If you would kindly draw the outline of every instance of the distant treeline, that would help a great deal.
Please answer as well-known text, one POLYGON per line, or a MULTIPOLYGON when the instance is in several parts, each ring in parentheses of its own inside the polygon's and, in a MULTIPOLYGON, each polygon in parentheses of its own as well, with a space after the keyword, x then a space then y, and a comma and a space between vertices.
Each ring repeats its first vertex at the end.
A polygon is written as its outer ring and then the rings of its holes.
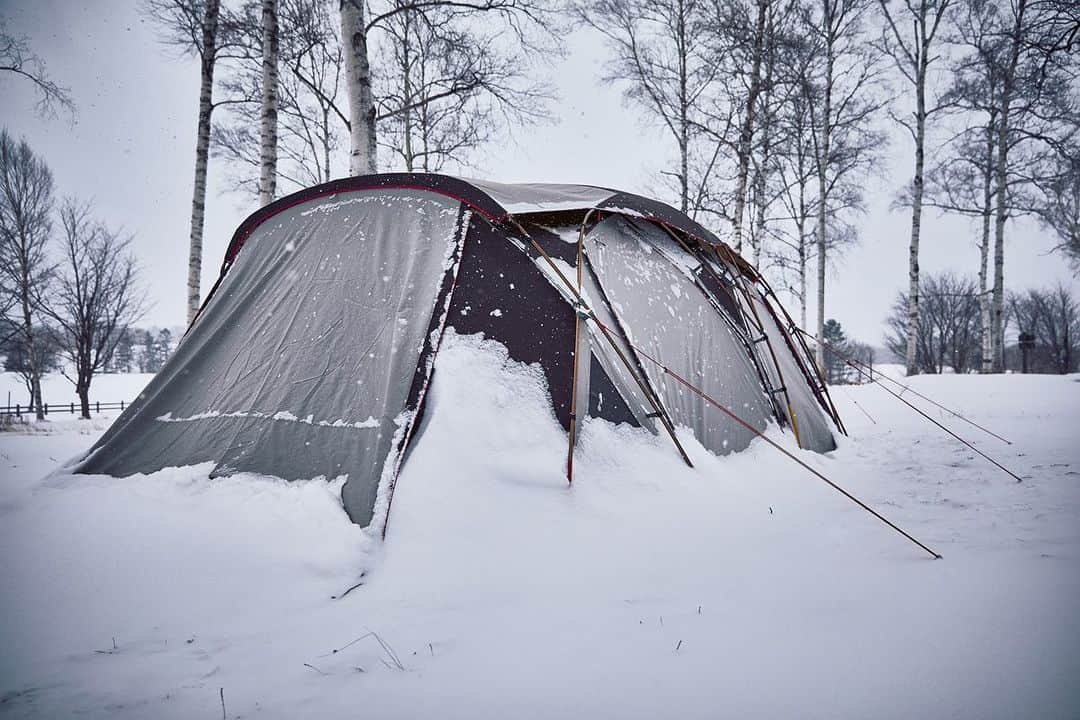
MULTIPOLYGON (((947 273, 924 275, 920 283, 921 308, 916 339, 918 371, 924 373, 942 373, 948 369, 958 373, 980 371, 986 354, 993 351, 983 343, 983 314, 980 310, 979 286, 974 278, 947 273)), ((1006 293, 1004 363, 1007 370, 1021 371, 1023 362, 1019 339, 1021 334, 1029 336, 1028 371, 1038 373, 1067 373, 1080 371, 1080 303, 1072 290, 1063 283, 1053 287, 1006 293)), ((887 348, 899 359, 904 358, 908 340, 907 327, 907 293, 899 293, 887 322, 889 329, 885 339, 887 348)))

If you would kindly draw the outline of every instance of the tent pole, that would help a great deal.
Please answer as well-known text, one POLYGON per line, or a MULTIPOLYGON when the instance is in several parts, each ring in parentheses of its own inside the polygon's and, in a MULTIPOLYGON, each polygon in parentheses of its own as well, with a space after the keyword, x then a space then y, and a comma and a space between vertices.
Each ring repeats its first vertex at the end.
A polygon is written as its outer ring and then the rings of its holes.
MULTIPOLYGON (((659 400, 637 374, 628 359, 611 336, 606 325, 596 321, 597 326, 628 372, 634 379, 642 393, 652 406, 665 429, 685 462, 688 466, 693 467, 692 462, 676 435, 674 427, 660 404, 659 400)), ((582 295, 553 261, 546 251, 532 238, 526 234, 526 238, 573 295, 582 308, 586 307, 582 295)), ((589 317, 595 320, 595 315, 589 313, 589 317)))
MULTIPOLYGON (((886 375, 878 373, 888 381, 901 388, 903 392, 909 392, 982 431, 1012 446, 1012 442, 955 411, 937 402, 917 391, 913 388, 886 375)), ((829 351, 844 359, 849 365, 856 364, 861 367, 855 368, 874 382, 878 382, 873 374, 867 370, 866 364, 840 351, 832 344, 826 341, 822 341, 829 351)), ((808 336, 816 341, 817 339, 800 328, 794 327, 798 332, 808 336)))
MULTIPOLYGON (((888 526, 937 559, 942 559, 940 555, 900 528, 865 503, 809 465, 723 405, 641 349, 631 344, 636 351, 687 388, 720 410, 732 419, 762 439, 792 460, 871 514, 888 526)), ((593 322, 602 327, 601 322, 592 316, 593 322)))
MULTIPOLYGON (((573 459, 576 442, 576 436, 579 429, 577 418, 578 413, 577 402, 581 348, 582 316, 579 308, 575 308, 575 326, 570 413, 569 423, 570 423, 566 469, 568 484, 573 484, 573 459)), ((577 273, 577 294, 580 299, 582 292, 582 273, 583 241, 586 226, 595 209, 591 209, 587 212, 580 225, 578 234, 576 267, 577 273)))

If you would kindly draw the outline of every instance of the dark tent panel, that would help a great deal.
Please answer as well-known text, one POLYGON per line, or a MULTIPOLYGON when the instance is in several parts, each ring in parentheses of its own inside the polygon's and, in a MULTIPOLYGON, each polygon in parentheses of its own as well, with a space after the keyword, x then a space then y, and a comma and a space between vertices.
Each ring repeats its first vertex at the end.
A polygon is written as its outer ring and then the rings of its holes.
POLYGON ((743 450, 756 435, 677 382, 653 358, 762 431, 772 419, 793 432, 801 447, 825 452, 835 446, 828 417, 842 430, 820 378, 767 287, 756 272, 701 226, 667 205, 631 194, 585 185, 511 185, 433 175, 399 173, 344 179, 299 192, 259 210, 239 227, 227 251, 220 277, 172 358, 76 468, 78 472, 124 476, 178 466, 212 462, 214 476, 248 471, 289 479, 347 477, 342 502, 354 522, 384 528, 395 480, 419 419, 445 328, 501 342, 511 358, 543 369, 556 420, 571 429, 572 412, 660 432, 661 427, 685 426, 713 453, 743 450))

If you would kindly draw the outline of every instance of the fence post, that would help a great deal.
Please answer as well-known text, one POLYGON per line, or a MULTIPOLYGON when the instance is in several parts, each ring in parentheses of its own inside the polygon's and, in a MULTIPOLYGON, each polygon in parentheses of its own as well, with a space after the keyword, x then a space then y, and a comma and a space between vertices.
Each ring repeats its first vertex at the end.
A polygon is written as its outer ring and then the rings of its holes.
POLYGON ((100 401, 97 401, 95 404, 95 412, 100 414, 100 401))
POLYGON ((74 407, 74 403, 71 403, 70 406, 70 413, 73 414, 74 414, 75 410, 74 407))
POLYGON ((49 406, 46 402, 45 404, 44 402, 43 415, 47 415, 49 411, 49 406))
POLYGON ((124 408, 124 402, 122 399, 120 402, 120 409, 123 410, 124 408))

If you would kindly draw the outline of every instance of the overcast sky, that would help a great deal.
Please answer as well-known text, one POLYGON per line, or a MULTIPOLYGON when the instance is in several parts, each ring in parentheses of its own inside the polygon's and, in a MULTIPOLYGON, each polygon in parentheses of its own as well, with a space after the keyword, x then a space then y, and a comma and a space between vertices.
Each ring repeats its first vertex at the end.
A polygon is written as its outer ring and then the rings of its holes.
MULTIPOLYGON (((34 93, 27 82, 0 73, 0 123, 16 136, 24 137, 53 169, 59 194, 94 200, 96 213, 110 224, 134 233, 136 251, 153 303, 145 324, 183 325, 198 86, 197 64, 158 44, 153 27, 137 14, 135 0, 98 0, 88 3, 65 0, 0 0, 0 15, 6 16, 9 32, 26 35, 56 81, 70 88, 78 109, 77 121, 43 120, 33 114, 34 93)), ((640 111, 623 103, 619 90, 600 83, 605 49, 597 36, 582 30, 569 38, 567 58, 550 70, 561 99, 554 108, 557 123, 517 133, 510 142, 489 149, 470 173, 500 181, 571 182, 601 185, 646 194, 657 192, 656 176, 671 151, 659 129, 644 124, 640 111)), ((837 318, 853 337, 876 344, 881 343, 883 322, 898 291, 906 288, 910 213, 888 209, 895 190, 910 178, 911 148, 905 137, 890 128, 894 141, 880 177, 867 180, 869 212, 859 222, 861 243, 838 258, 828 277, 827 316, 837 318)), ((1006 252, 1006 286, 1012 289, 1049 285, 1062 280, 1079 289, 1080 285, 1059 255, 1049 253, 1054 242, 1031 221, 1010 224, 1006 252)), ((932 210, 924 219, 921 264, 925 273, 948 269, 974 275, 978 265, 975 229, 965 219, 943 218, 932 210)), ((215 281, 224 249, 235 227, 255 208, 249 197, 226 193, 222 167, 212 159, 205 238, 203 291, 215 281)), ((787 303, 794 316, 798 307, 787 303)))

